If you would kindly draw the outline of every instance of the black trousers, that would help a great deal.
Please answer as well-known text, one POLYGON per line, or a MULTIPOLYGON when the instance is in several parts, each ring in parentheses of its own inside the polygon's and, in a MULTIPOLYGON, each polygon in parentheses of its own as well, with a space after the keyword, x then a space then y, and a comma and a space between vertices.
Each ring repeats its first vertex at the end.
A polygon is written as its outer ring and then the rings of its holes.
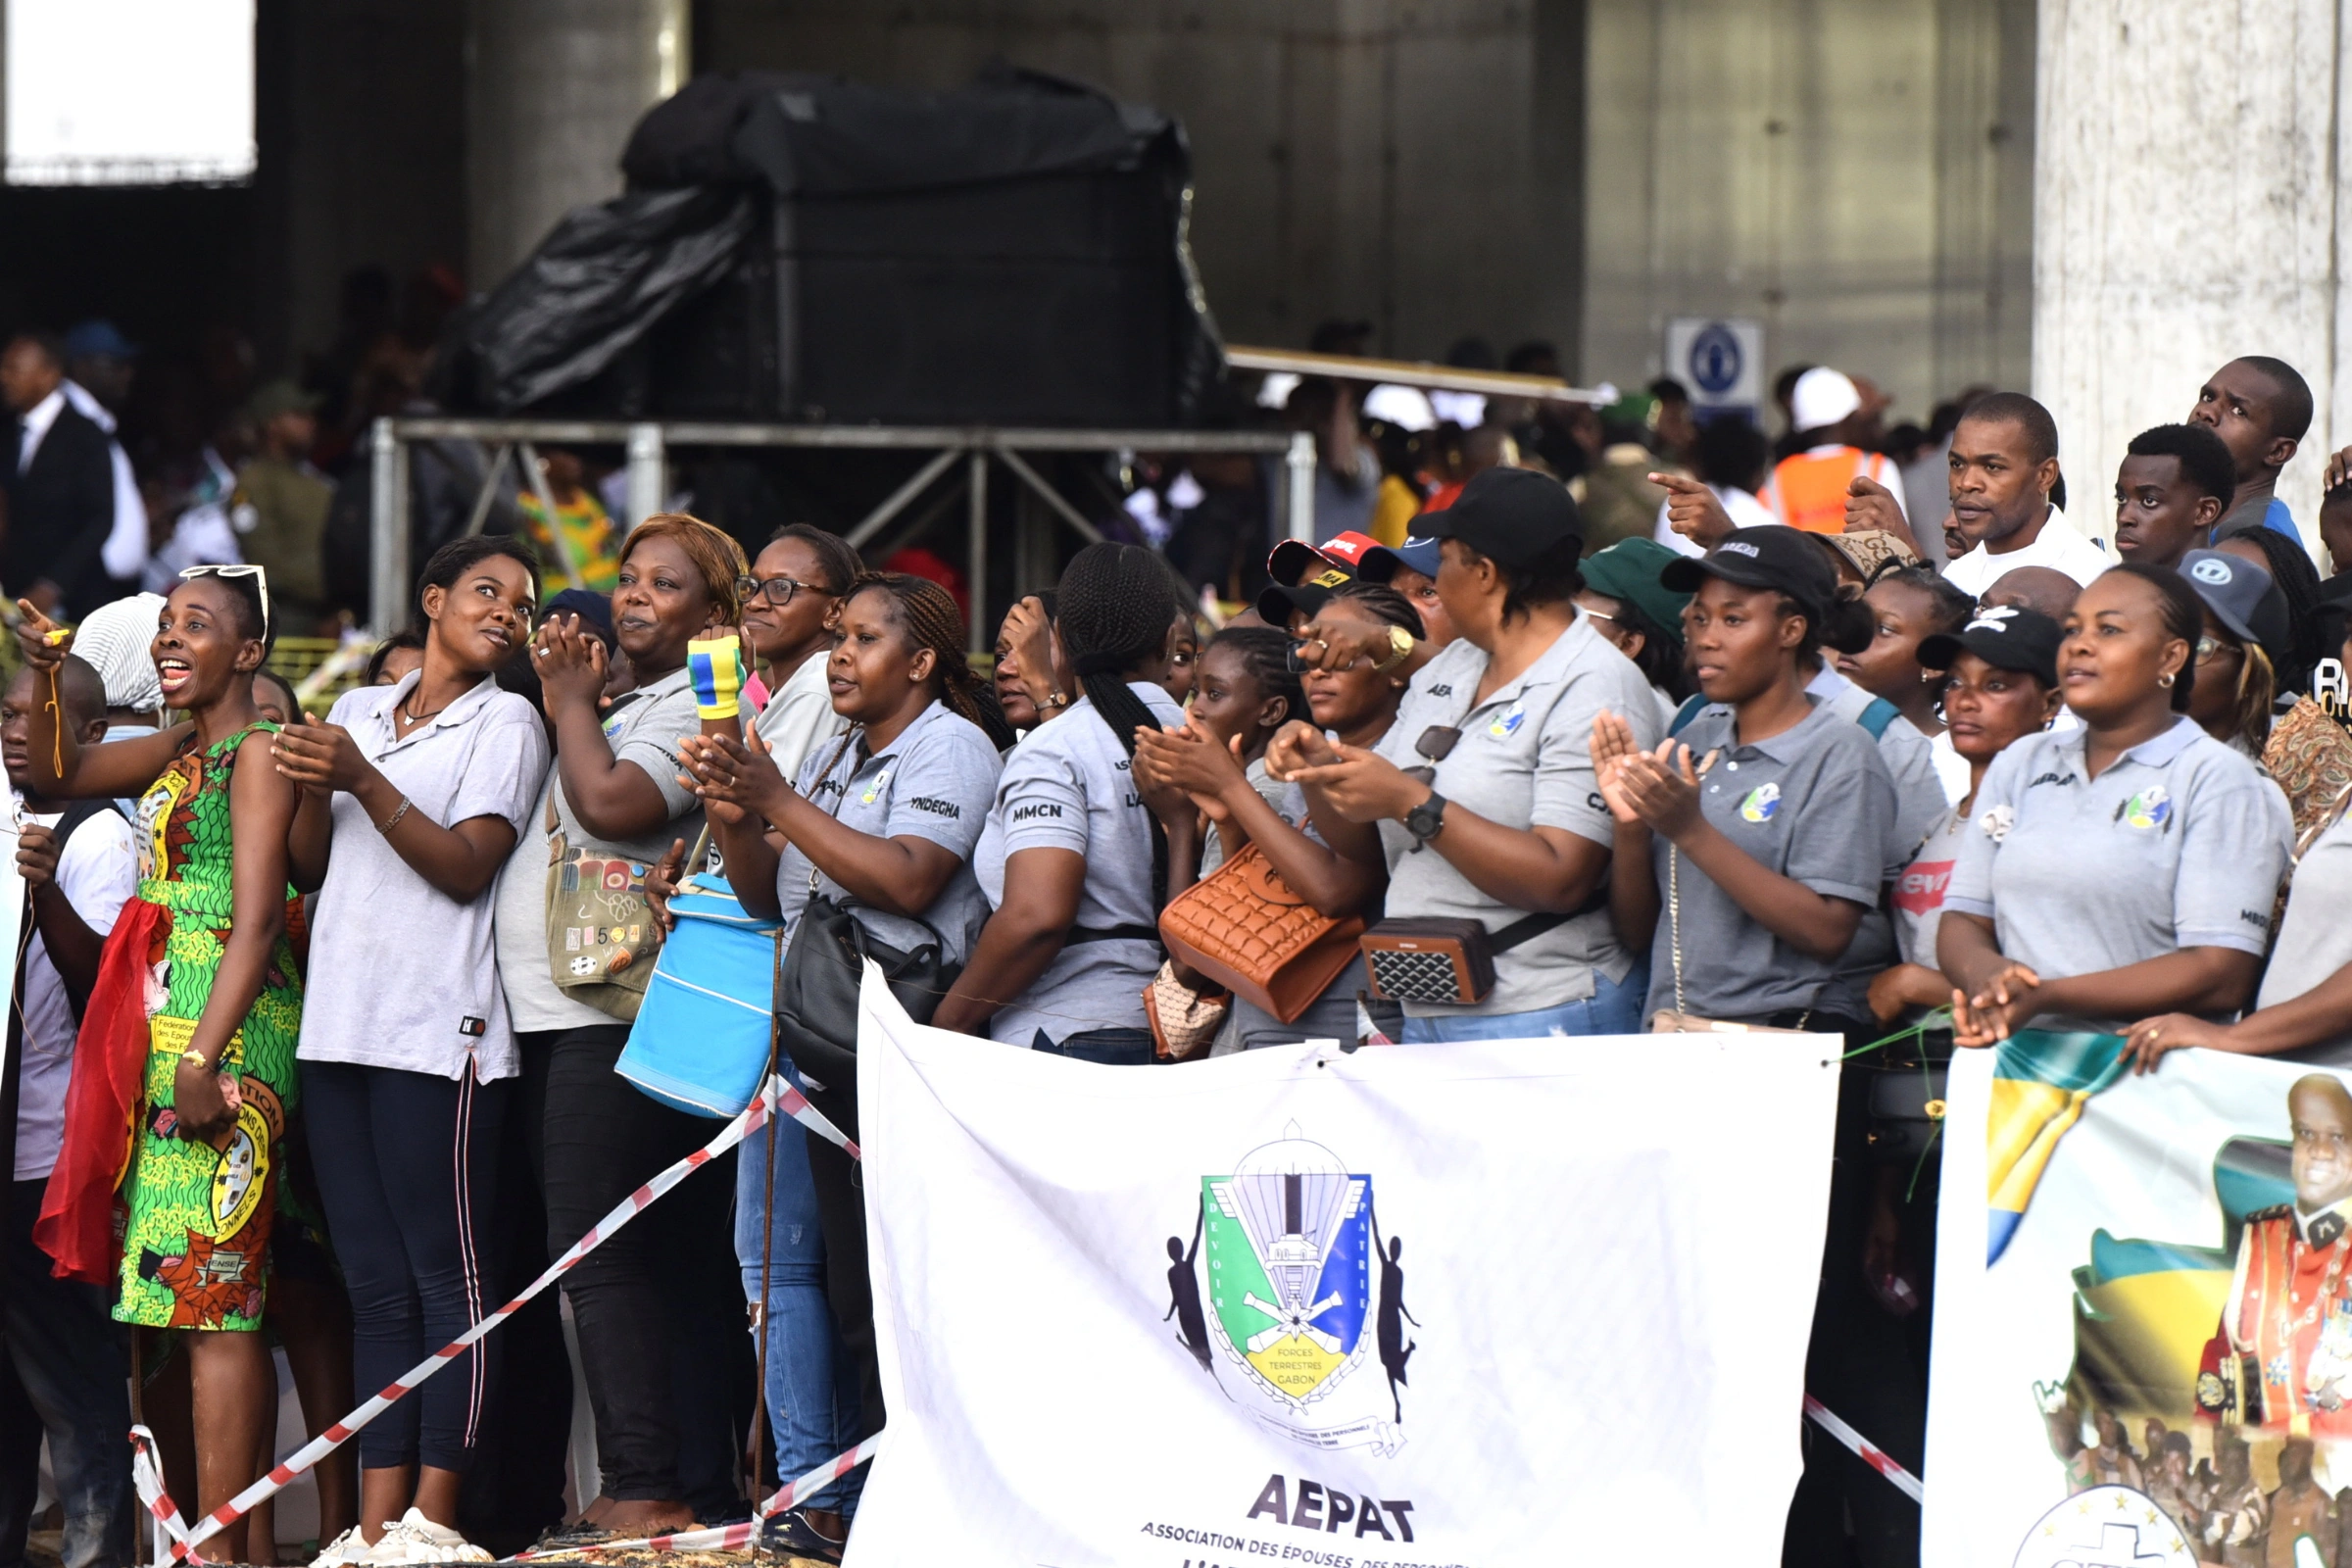
MULTIPOLYGON (((1867 1155, 1869 1073, 1849 1059, 1840 1075, 1834 1168, 1819 1289, 1806 1364, 1806 1391, 1916 1476, 1923 1470, 1926 1387, 1904 1322, 1892 1316, 1868 1289, 1861 1265, 1877 1174, 1867 1155)), ((1803 1422, 1805 1466, 1791 1503, 1785 1536, 1784 1568, 1811 1568, 1858 1561, 1862 1568, 1917 1568, 1921 1510, 1911 1498, 1809 1420, 1803 1422)), ((1849 1051, 1878 1038, 1882 1032, 1864 1020, 1847 1026, 1849 1051)), ((1841 1020, 1814 1019, 1808 1027, 1835 1030, 1841 1020)))
MULTIPOLYGON (((603 1494, 622 1500, 682 1499, 705 1518, 724 1517, 738 1505, 734 1434, 747 1423, 755 1392, 732 1241, 733 1151, 688 1176, 654 1208, 591 1251, 565 1278, 594 1416, 603 1494)), ((550 1046, 543 1129, 549 1254, 561 1254, 646 1181, 710 1141, 721 1124, 668 1108, 642 1095, 612 1070, 629 1029, 616 1023, 564 1031, 550 1046)))
MULTIPOLYGON (((836 1335, 836 1403, 844 1427, 859 1443, 884 1429, 885 1405, 880 1379, 860 1166, 832 1142, 810 1131, 805 1137, 825 1250, 826 1292, 836 1335)), ((838 1073, 841 1082, 806 1091, 811 1105, 855 1141, 859 1139, 855 1072, 838 1073)))

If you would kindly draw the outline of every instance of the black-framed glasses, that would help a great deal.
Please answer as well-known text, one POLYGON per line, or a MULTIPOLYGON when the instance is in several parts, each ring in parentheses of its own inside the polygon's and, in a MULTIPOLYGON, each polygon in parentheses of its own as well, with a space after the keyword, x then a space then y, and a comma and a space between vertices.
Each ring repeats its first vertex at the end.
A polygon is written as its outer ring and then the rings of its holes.
POLYGON ((797 594, 805 588, 817 592, 825 591, 787 576, 760 579, 746 575, 736 579, 736 588, 740 599, 747 605, 757 598, 778 608, 788 605, 797 594))
POLYGON ((1415 753, 1427 760, 1427 763, 1401 769, 1407 777, 1426 785, 1434 785, 1437 764, 1445 760, 1462 737, 1459 728, 1432 725, 1415 742, 1415 753))

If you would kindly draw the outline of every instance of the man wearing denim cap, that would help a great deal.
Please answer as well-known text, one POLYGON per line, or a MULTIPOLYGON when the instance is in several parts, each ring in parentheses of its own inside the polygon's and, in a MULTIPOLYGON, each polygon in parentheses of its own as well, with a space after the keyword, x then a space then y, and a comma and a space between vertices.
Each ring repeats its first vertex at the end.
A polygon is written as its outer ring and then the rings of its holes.
POLYGON ((2217 549, 2190 550, 2181 559, 2179 570, 2213 616, 2243 642, 2261 647, 2275 665, 2292 643, 2290 614, 2283 593, 2266 569, 2242 558, 2217 549))

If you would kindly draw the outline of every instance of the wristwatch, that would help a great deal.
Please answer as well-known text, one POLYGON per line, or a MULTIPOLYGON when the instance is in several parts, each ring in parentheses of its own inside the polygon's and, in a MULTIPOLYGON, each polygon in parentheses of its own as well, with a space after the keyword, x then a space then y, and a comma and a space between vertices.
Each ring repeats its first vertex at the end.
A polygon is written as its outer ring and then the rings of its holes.
POLYGON ((1404 627, 1391 625, 1388 630, 1391 653, 1390 657, 1374 665, 1375 671, 1384 673, 1400 665, 1410 657, 1416 641, 1404 627))
POLYGON ((1416 851, 1437 836, 1442 829, 1444 812, 1447 803, 1445 797, 1433 792, 1426 800, 1406 812, 1402 819, 1403 825, 1415 841, 1416 851))

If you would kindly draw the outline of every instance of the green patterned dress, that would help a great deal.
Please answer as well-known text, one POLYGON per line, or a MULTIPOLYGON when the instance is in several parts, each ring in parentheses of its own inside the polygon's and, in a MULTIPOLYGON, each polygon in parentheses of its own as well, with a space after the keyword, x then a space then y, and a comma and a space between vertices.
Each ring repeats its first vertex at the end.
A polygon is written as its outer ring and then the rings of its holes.
MULTIPOLYGON (((155 907, 138 915, 149 928, 144 973, 149 1054, 125 1180, 119 1320, 153 1327, 249 1331, 259 1327, 266 1303, 270 1236, 279 1203, 285 1123, 297 1101, 296 1049, 303 997, 291 940, 281 936, 271 956, 262 991, 220 1062, 238 1080, 243 1098, 234 1128, 205 1142, 179 1137, 172 1105, 176 1066, 203 1013, 223 956, 233 908, 230 788, 238 748, 248 735, 278 728, 263 721, 203 750, 185 752, 141 795, 136 833, 140 877, 137 900, 155 907)), ((290 912, 289 930, 298 929, 299 904, 290 912)))

